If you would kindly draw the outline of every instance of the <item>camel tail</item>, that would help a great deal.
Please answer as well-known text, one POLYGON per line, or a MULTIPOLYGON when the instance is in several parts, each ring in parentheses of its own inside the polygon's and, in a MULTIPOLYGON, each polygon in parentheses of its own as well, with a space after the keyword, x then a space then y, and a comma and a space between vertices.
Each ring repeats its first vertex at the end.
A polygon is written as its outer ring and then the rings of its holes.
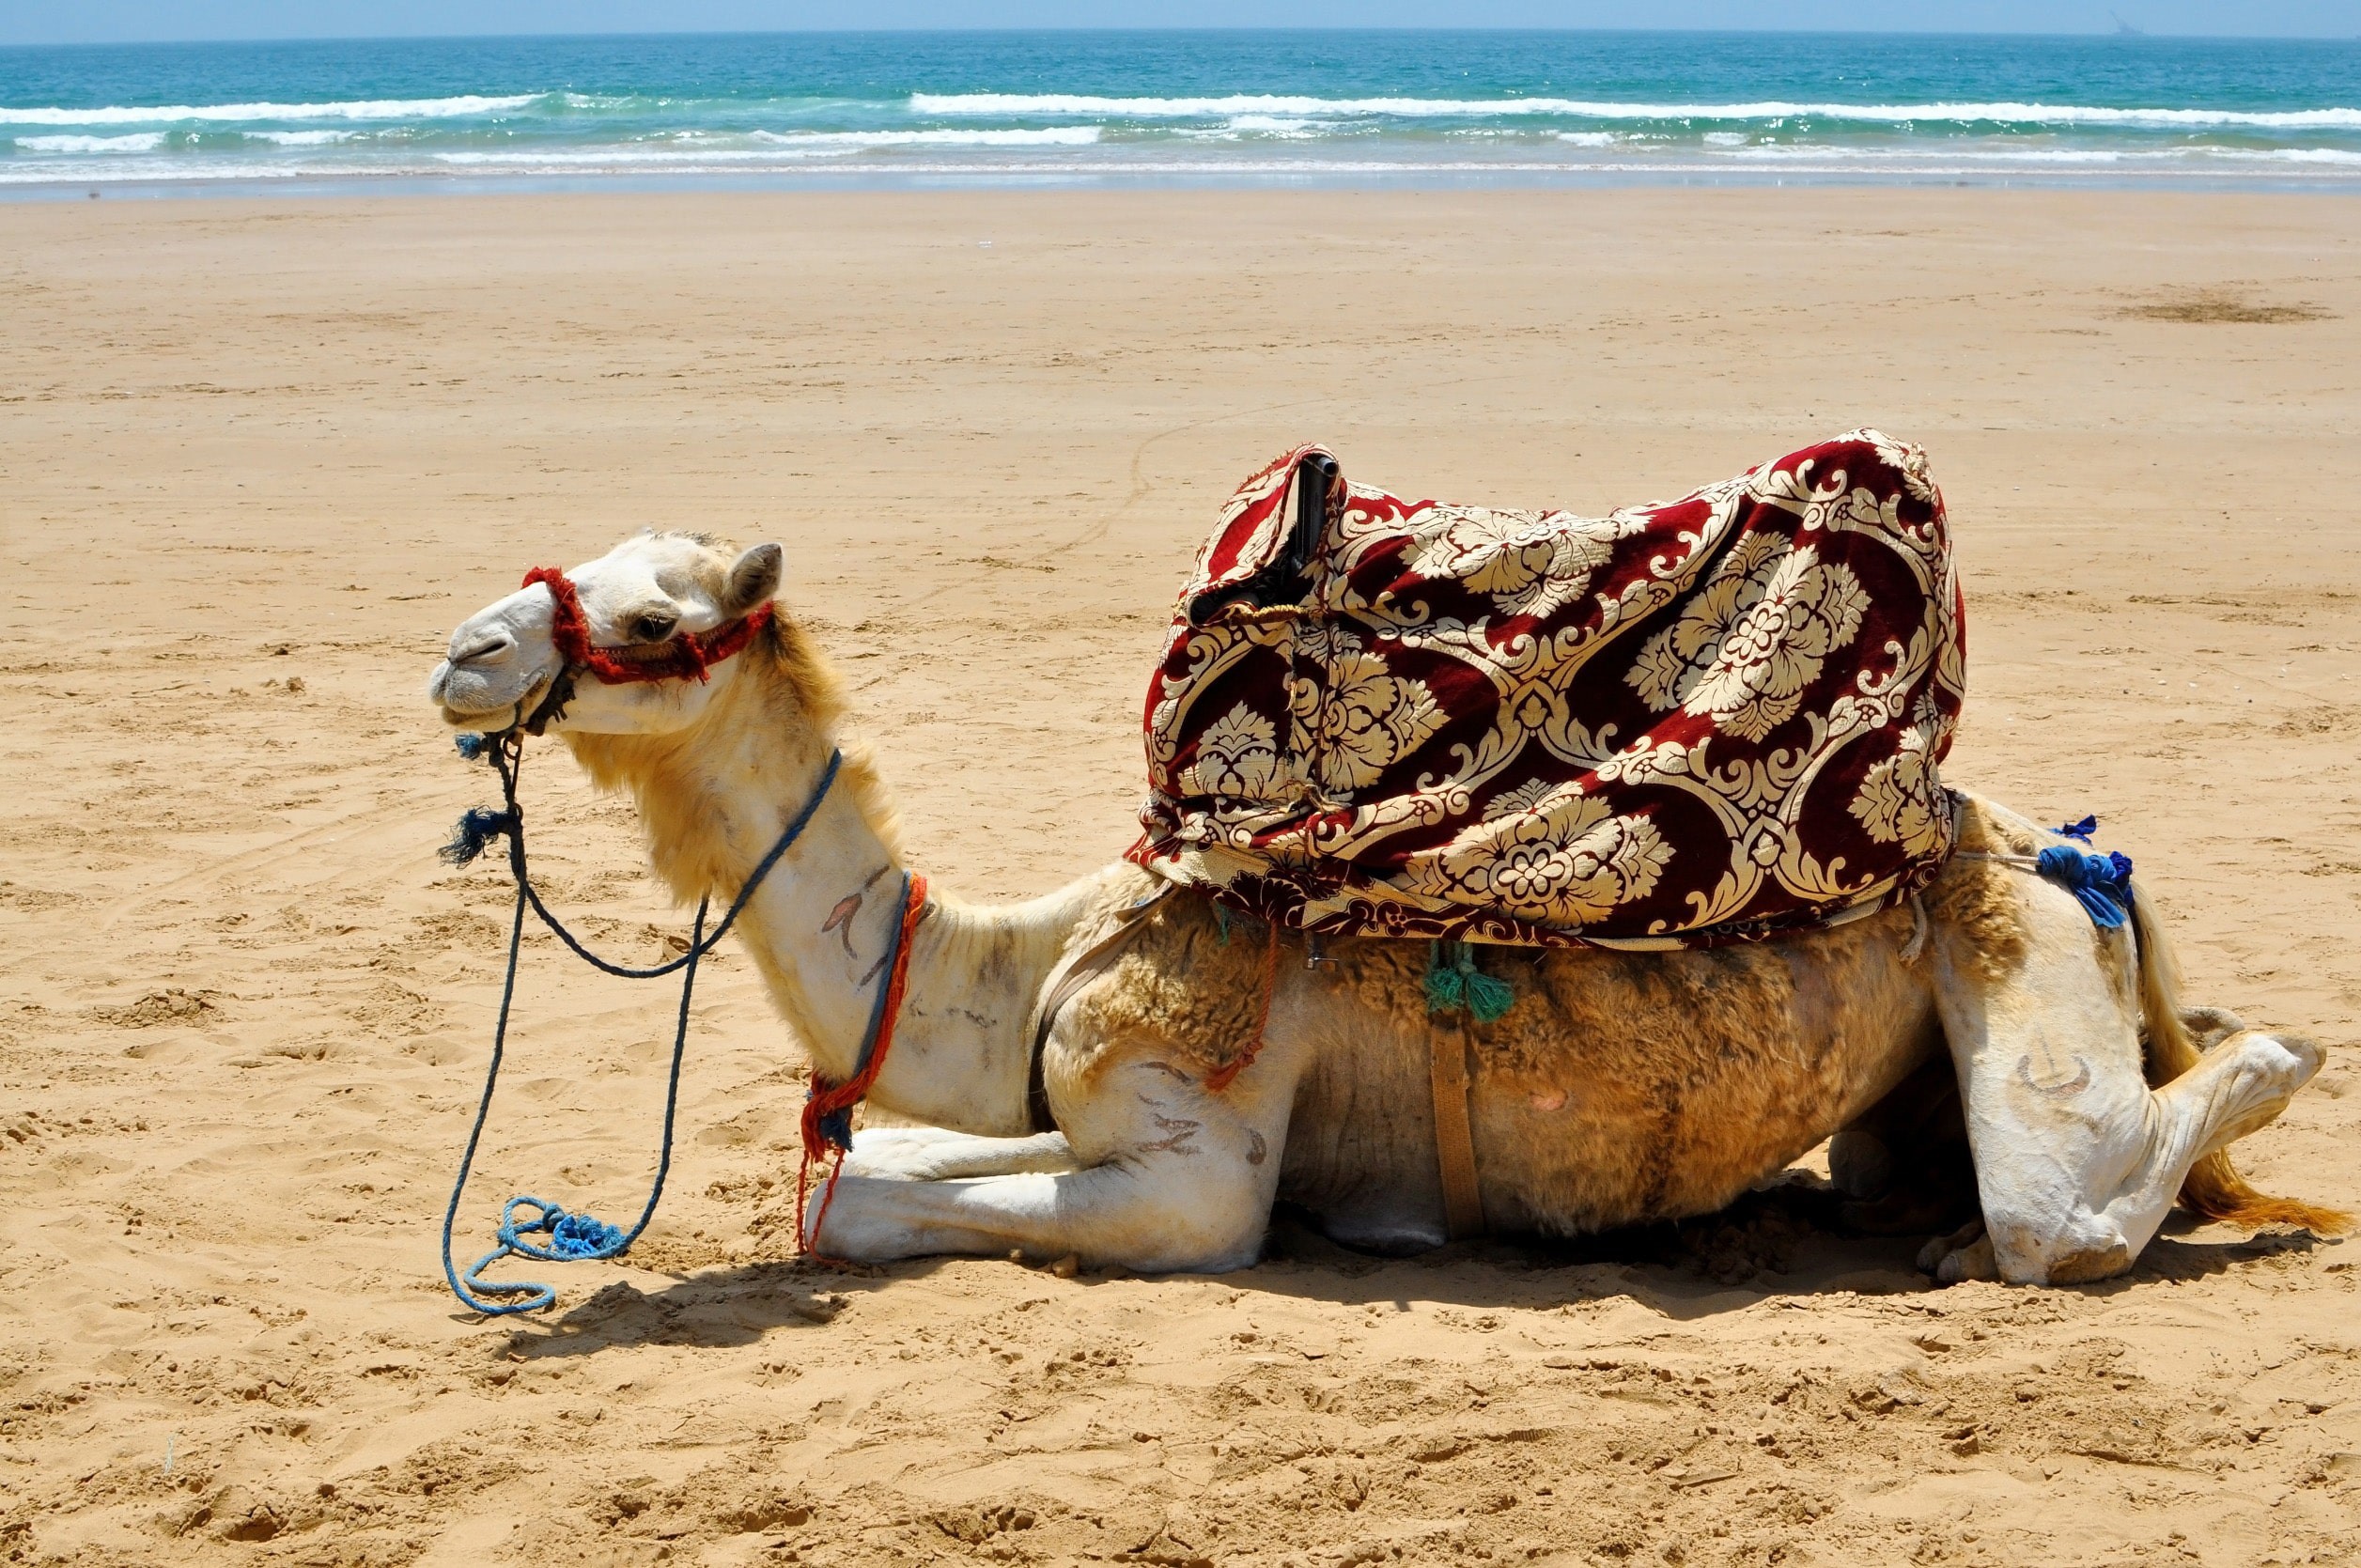
MULTIPOLYGON (((2137 956, 2140 1003, 2145 1025, 2147 1079, 2153 1087, 2169 1082, 2198 1064, 2202 1055, 2185 1022, 2181 1006, 2181 975, 2153 904, 2135 881, 2132 888, 2132 912, 2137 956)), ((2225 1149, 2200 1157, 2191 1167, 2179 1192, 2181 1204, 2207 1218, 2254 1227, 2275 1224, 2300 1227, 2322 1235, 2341 1234, 2353 1227, 2353 1217, 2342 1211, 2265 1194, 2248 1184, 2232 1166, 2225 1149)))

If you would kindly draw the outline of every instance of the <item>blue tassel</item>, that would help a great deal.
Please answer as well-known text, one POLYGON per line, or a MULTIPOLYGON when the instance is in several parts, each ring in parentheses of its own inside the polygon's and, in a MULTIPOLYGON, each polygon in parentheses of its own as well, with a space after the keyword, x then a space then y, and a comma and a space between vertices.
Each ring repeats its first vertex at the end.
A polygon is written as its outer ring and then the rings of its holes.
POLYGON ((849 1154, 852 1145, 851 1107, 847 1106, 821 1116, 817 1123, 817 1128, 824 1141, 830 1145, 849 1154))
POLYGON ((458 820, 452 840, 441 848, 439 855, 447 862, 458 867, 467 866, 479 857, 492 839, 513 832, 518 824, 514 812, 479 807, 471 809, 458 820))
POLYGON ((2062 825, 2055 831, 2062 836, 2089 844, 2099 826, 2099 819, 2093 815, 2088 815, 2079 821, 2062 825))
POLYGON ((479 733, 462 733, 455 736, 455 748, 463 761, 474 762, 481 759, 485 756, 489 737, 479 733))
POLYGON ((2037 859, 2038 873, 2069 888, 2098 928, 2116 930, 2126 924, 2131 898, 2132 860, 2118 850, 2103 857, 2062 845, 2043 848, 2037 859))

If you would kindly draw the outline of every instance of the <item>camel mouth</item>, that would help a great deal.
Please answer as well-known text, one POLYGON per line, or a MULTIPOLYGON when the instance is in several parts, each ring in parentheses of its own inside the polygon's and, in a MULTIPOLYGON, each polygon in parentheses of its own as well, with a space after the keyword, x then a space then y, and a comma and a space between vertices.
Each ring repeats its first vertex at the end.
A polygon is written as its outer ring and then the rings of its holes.
POLYGON ((455 672, 447 665, 438 671, 427 693, 437 706, 445 724, 455 729, 510 728, 522 722, 524 715, 536 713, 547 699, 556 680, 553 674, 537 674, 527 687, 514 696, 491 702, 486 692, 480 706, 466 701, 477 693, 453 691, 455 672), (504 722, 488 727, 487 720, 504 722))

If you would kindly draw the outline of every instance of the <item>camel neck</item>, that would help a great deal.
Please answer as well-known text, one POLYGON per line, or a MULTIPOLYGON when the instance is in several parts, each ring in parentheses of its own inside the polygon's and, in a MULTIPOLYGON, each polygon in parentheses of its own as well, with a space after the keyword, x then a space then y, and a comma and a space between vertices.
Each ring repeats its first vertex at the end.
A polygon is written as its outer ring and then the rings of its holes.
MULTIPOLYGON (((1030 1014, 1082 904, 1055 897, 987 909, 936 896, 912 939, 907 986, 893 1050, 871 1092, 871 1101, 899 1114, 954 1129, 1009 1136, 1029 1130, 1030 1014)), ((841 1082, 852 1076, 901 919, 907 866, 881 823, 880 792, 862 757, 853 755, 748 904, 736 931, 780 1010, 823 1077, 841 1082)), ((834 737, 773 711, 777 702, 719 700, 694 732, 630 759, 609 753, 587 763, 629 784, 647 824, 657 871, 682 895, 730 899, 822 784, 834 737)))

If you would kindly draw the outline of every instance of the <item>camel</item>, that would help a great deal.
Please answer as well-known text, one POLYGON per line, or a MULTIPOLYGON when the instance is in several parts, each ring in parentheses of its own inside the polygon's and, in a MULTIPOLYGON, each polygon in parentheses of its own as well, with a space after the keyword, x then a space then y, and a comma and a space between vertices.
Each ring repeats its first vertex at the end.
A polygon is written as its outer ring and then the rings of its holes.
MULTIPOLYGON (((2220 1219, 2339 1228, 2342 1215, 2255 1191, 2222 1151, 2272 1121, 2322 1064, 2319 1045, 2209 1011, 2184 1015, 2158 913, 2142 893, 2123 929, 2099 930, 2069 891, 2029 871, 2025 858, 2058 838, 1996 802, 1961 795, 1958 850, 1918 899, 1861 921, 1758 943, 1691 951, 1486 950, 1521 1000, 1498 1022, 1430 1018, 1421 991, 1426 943, 1369 938, 1325 943, 1231 915, 1125 862, 1027 902, 982 907, 929 892, 910 937, 899 1027, 867 1095, 910 1126, 867 1126, 800 1218, 816 1252, 868 1263, 934 1254, 1008 1255, 1148 1272, 1235 1270, 1257 1261, 1275 1200, 1289 1199, 1340 1244, 1396 1254, 1438 1245, 1450 1234, 1432 1064, 1439 1030, 1468 1065, 1464 1107, 1485 1226, 1563 1236, 1716 1211, 1828 1139, 1838 1187, 1872 1198, 1913 1153, 1880 1105, 1909 1080, 1955 1079, 1981 1219, 1931 1244, 1920 1263, 1941 1279, 2060 1284, 2129 1270, 2176 1200, 2220 1219)), ((589 641, 610 673, 756 618, 741 652, 668 679, 607 680, 560 651, 558 591, 542 582, 499 599, 459 625, 427 692, 452 727, 555 735, 598 784, 636 800, 656 872, 680 900, 733 897, 786 824, 810 808, 808 828, 756 889, 737 929, 779 1013, 827 1081, 851 1079, 887 958, 905 928, 895 817, 872 759, 845 736, 845 702, 827 660, 776 596, 785 557, 777 543, 738 551, 699 535, 645 532, 568 574, 589 641)))

